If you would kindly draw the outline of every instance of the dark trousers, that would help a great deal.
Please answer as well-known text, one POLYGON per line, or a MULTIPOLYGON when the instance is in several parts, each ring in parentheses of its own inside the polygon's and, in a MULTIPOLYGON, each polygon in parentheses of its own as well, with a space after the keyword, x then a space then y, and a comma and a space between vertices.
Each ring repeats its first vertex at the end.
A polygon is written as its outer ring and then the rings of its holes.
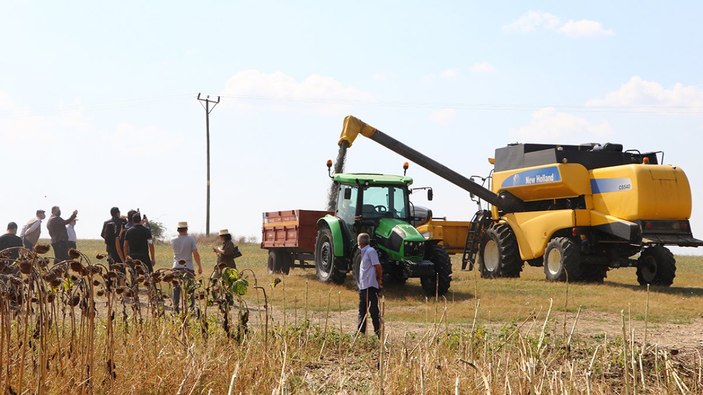
POLYGON ((24 247, 30 250, 33 250, 34 244, 27 239, 25 238, 22 239, 24 247))
POLYGON ((115 263, 121 263, 122 261, 116 248, 114 245, 110 246, 109 244, 106 244, 106 250, 108 254, 108 255, 112 260, 115 263))
POLYGON ((148 273, 152 273, 153 272, 153 268, 151 260, 148 254, 130 254, 130 255, 133 259, 141 261, 143 264, 148 273))
POLYGON ((51 244, 54 251, 55 261, 58 262, 64 261, 69 259, 68 251, 69 249, 68 241, 60 241, 51 244))
POLYGON ((67 241, 69 250, 72 248, 73 249, 77 249, 77 243, 74 241, 67 241))
POLYGON ((374 329, 374 333, 378 336, 380 336, 380 331, 381 327, 380 322, 380 318, 378 302, 378 295, 379 289, 374 287, 370 287, 359 291, 359 306, 358 327, 358 331, 363 334, 366 334, 367 319, 367 315, 370 314, 374 329))

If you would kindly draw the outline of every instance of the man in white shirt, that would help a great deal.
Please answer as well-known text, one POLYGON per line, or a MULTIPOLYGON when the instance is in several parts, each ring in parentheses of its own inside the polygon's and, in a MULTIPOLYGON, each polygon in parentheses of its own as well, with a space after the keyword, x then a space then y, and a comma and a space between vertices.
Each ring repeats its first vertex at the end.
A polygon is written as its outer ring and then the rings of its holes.
MULTIPOLYGON (((188 235, 188 222, 182 221, 177 224, 178 237, 172 240, 172 246, 174 254, 173 264, 172 268, 174 272, 181 271, 186 271, 195 279, 195 272, 193 262, 194 259, 198 267, 198 275, 202 274, 202 269, 200 256, 197 248, 195 239, 188 235)), ((173 289, 174 295, 173 307, 177 314, 180 310, 180 302, 181 288, 180 284, 176 284, 173 289)), ((191 300, 190 307, 194 307, 195 302, 194 295, 191 295, 191 300)))
POLYGON ((378 303, 378 294, 382 286, 382 268, 376 250, 369 245, 370 241, 370 236, 366 233, 360 233, 357 238, 357 242, 359 247, 361 258, 357 285, 359 289, 359 304, 358 331, 362 334, 366 333, 367 316, 370 314, 374 329, 374 333, 380 337, 380 319, 378 303))
POLYGON ((75 218, 67 224, 66 227, 68 238, 68 243, 69 249, 77 249, 77 238, 75 230, 75 226, 77 219, 75 218))
POLYGON ((23 227, 20 233, 20 237, 23 241, 24 247, 31 250, 38 241, 40 236, 41 230, 41 226, 42 220, 46 218, 45 211, 40 209, 36 211, 36 216, 28 221, 23 227))

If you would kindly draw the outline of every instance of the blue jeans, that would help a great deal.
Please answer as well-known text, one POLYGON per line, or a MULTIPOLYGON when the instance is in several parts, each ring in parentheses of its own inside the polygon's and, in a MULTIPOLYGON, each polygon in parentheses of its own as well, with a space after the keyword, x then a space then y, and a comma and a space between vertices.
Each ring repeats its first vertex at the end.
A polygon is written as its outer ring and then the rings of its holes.
POLYGON ((378 302, 378 295, 379 289, 374 287, 370 287, 359 291, 359 303, 358 330, 361 334, 366 334, 367 318, 367 311, 371 316, 371 318, 374 329, 374 333, 378 336, 380 336, 380 318, 378 302))

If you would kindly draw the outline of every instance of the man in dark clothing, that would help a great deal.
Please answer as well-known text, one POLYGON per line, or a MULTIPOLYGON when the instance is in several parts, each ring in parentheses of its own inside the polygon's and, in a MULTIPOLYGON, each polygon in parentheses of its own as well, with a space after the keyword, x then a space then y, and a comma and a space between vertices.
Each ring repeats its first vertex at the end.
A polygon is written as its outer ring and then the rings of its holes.
POLYGON ((121 251, 120 239, 120 235, 123 230, 126 221, 120 217, 120 211, 118 207, 114 207, 110 210, 111 220, 105 221, 102 229, 101 236, 105 242, 107 252, 112 261, 117 263, 124 262, 120 255, 121 251))
POLYGON ((125 238, 123 248, 125 257, 129 256, 133 259, 140 260, 147 268, 149 272, 153 272, 153 266, 156 264, 154 246, 152 242, 152 233, 141 223, 141 216, 138 212, 132 215, 132 222, 135 224, 125 232, 125 238))
POLYGON ((14 261, 19 257, 19 247, 23 247, 23 243, 21 238, 16 235, 18 226, 15 222, 10 222, 7 227, 7 233, 1 236, 0 237, 0 251, 7 249, 11 249, 4 253, 0 258, 7 266, 14 261))
POLYGON ((65 220, 61 218, 61 211, 58 206, 54 206, 51 211, 53 213, 47 222, 47 227, 51 240, 52 247, 54 250, 55 261, 58 262, 70 259, 69 258, 68 251, 68 234, 66 229, 66 225, 76 219, 77 215, 77 210, 74 210, 71 216, 65 220))

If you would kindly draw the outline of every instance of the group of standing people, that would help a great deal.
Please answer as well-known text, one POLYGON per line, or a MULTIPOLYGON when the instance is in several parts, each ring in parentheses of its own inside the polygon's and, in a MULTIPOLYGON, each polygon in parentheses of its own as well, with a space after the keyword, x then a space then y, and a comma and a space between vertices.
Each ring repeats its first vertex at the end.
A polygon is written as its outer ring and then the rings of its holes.
MULTIPOLYGON (((51 243, 56 261, 68 260, 70 255, 68 253, 71 248, 76 248, 76 236, 75 227, 78 212, 75 209, 69 218, 65 219, 61 218, 61 210, 57 205, 51 208, 51 215, 47 222, 46 226, 51 239, 51 243)), ((40 209, 36 211, 36 215, 28 221, 22 228, 17 236, 18 226, 15 222, 8 223, 6 235, 0 236, 0 250, 13 247, 24 247, 31 250, 37 243, 41 234, 41 228, 42 222, 46 217, 45 211, 40 209)), ((11 258, 16 259, 19 253, 18 248, 11 251, 11 258)))
POLYGON ((142 215, 136 210, 129 210, 126 217, 122 217, 119 207, 112 207, 110 211, 111 218, 104 222, 101 234, 106 246, 106 250, 110 259, 115 263, 124 263, 128 257, 142 262, 151 273, 156 262, 155 249, 152 235, 146 215, 142 215))
MULTIPOLYGON (((140 260, 149 272, 152 272, 156 261, 155 251, 152 234, 149 227, 147 218, 135 210, 130 210, 126 217, 122 217, 119 207, 114 207, 110 210, 111 218, 104 222, 101 237, 105 240, 106 250, 111 261, 118 263, 125 262, 127 258, 140 260)), ((171 241, 173 252, 172 270, 188 272, 195 277, 195 264, 199 276, 203 271, 200 256, 195 239, 188 234, 188 221, 180 221, 177 225, 178 236, 171 241)), ((223 246, 214 248, 217 258, 217 264, 219 268, 227 267, 236 268, 235 259, 235 247, 230 233, 226 228, 218 233, 223 246)), ((174 285, 174 306, 177 312, 180 306, 181 289, 179 285, 174 285)))

